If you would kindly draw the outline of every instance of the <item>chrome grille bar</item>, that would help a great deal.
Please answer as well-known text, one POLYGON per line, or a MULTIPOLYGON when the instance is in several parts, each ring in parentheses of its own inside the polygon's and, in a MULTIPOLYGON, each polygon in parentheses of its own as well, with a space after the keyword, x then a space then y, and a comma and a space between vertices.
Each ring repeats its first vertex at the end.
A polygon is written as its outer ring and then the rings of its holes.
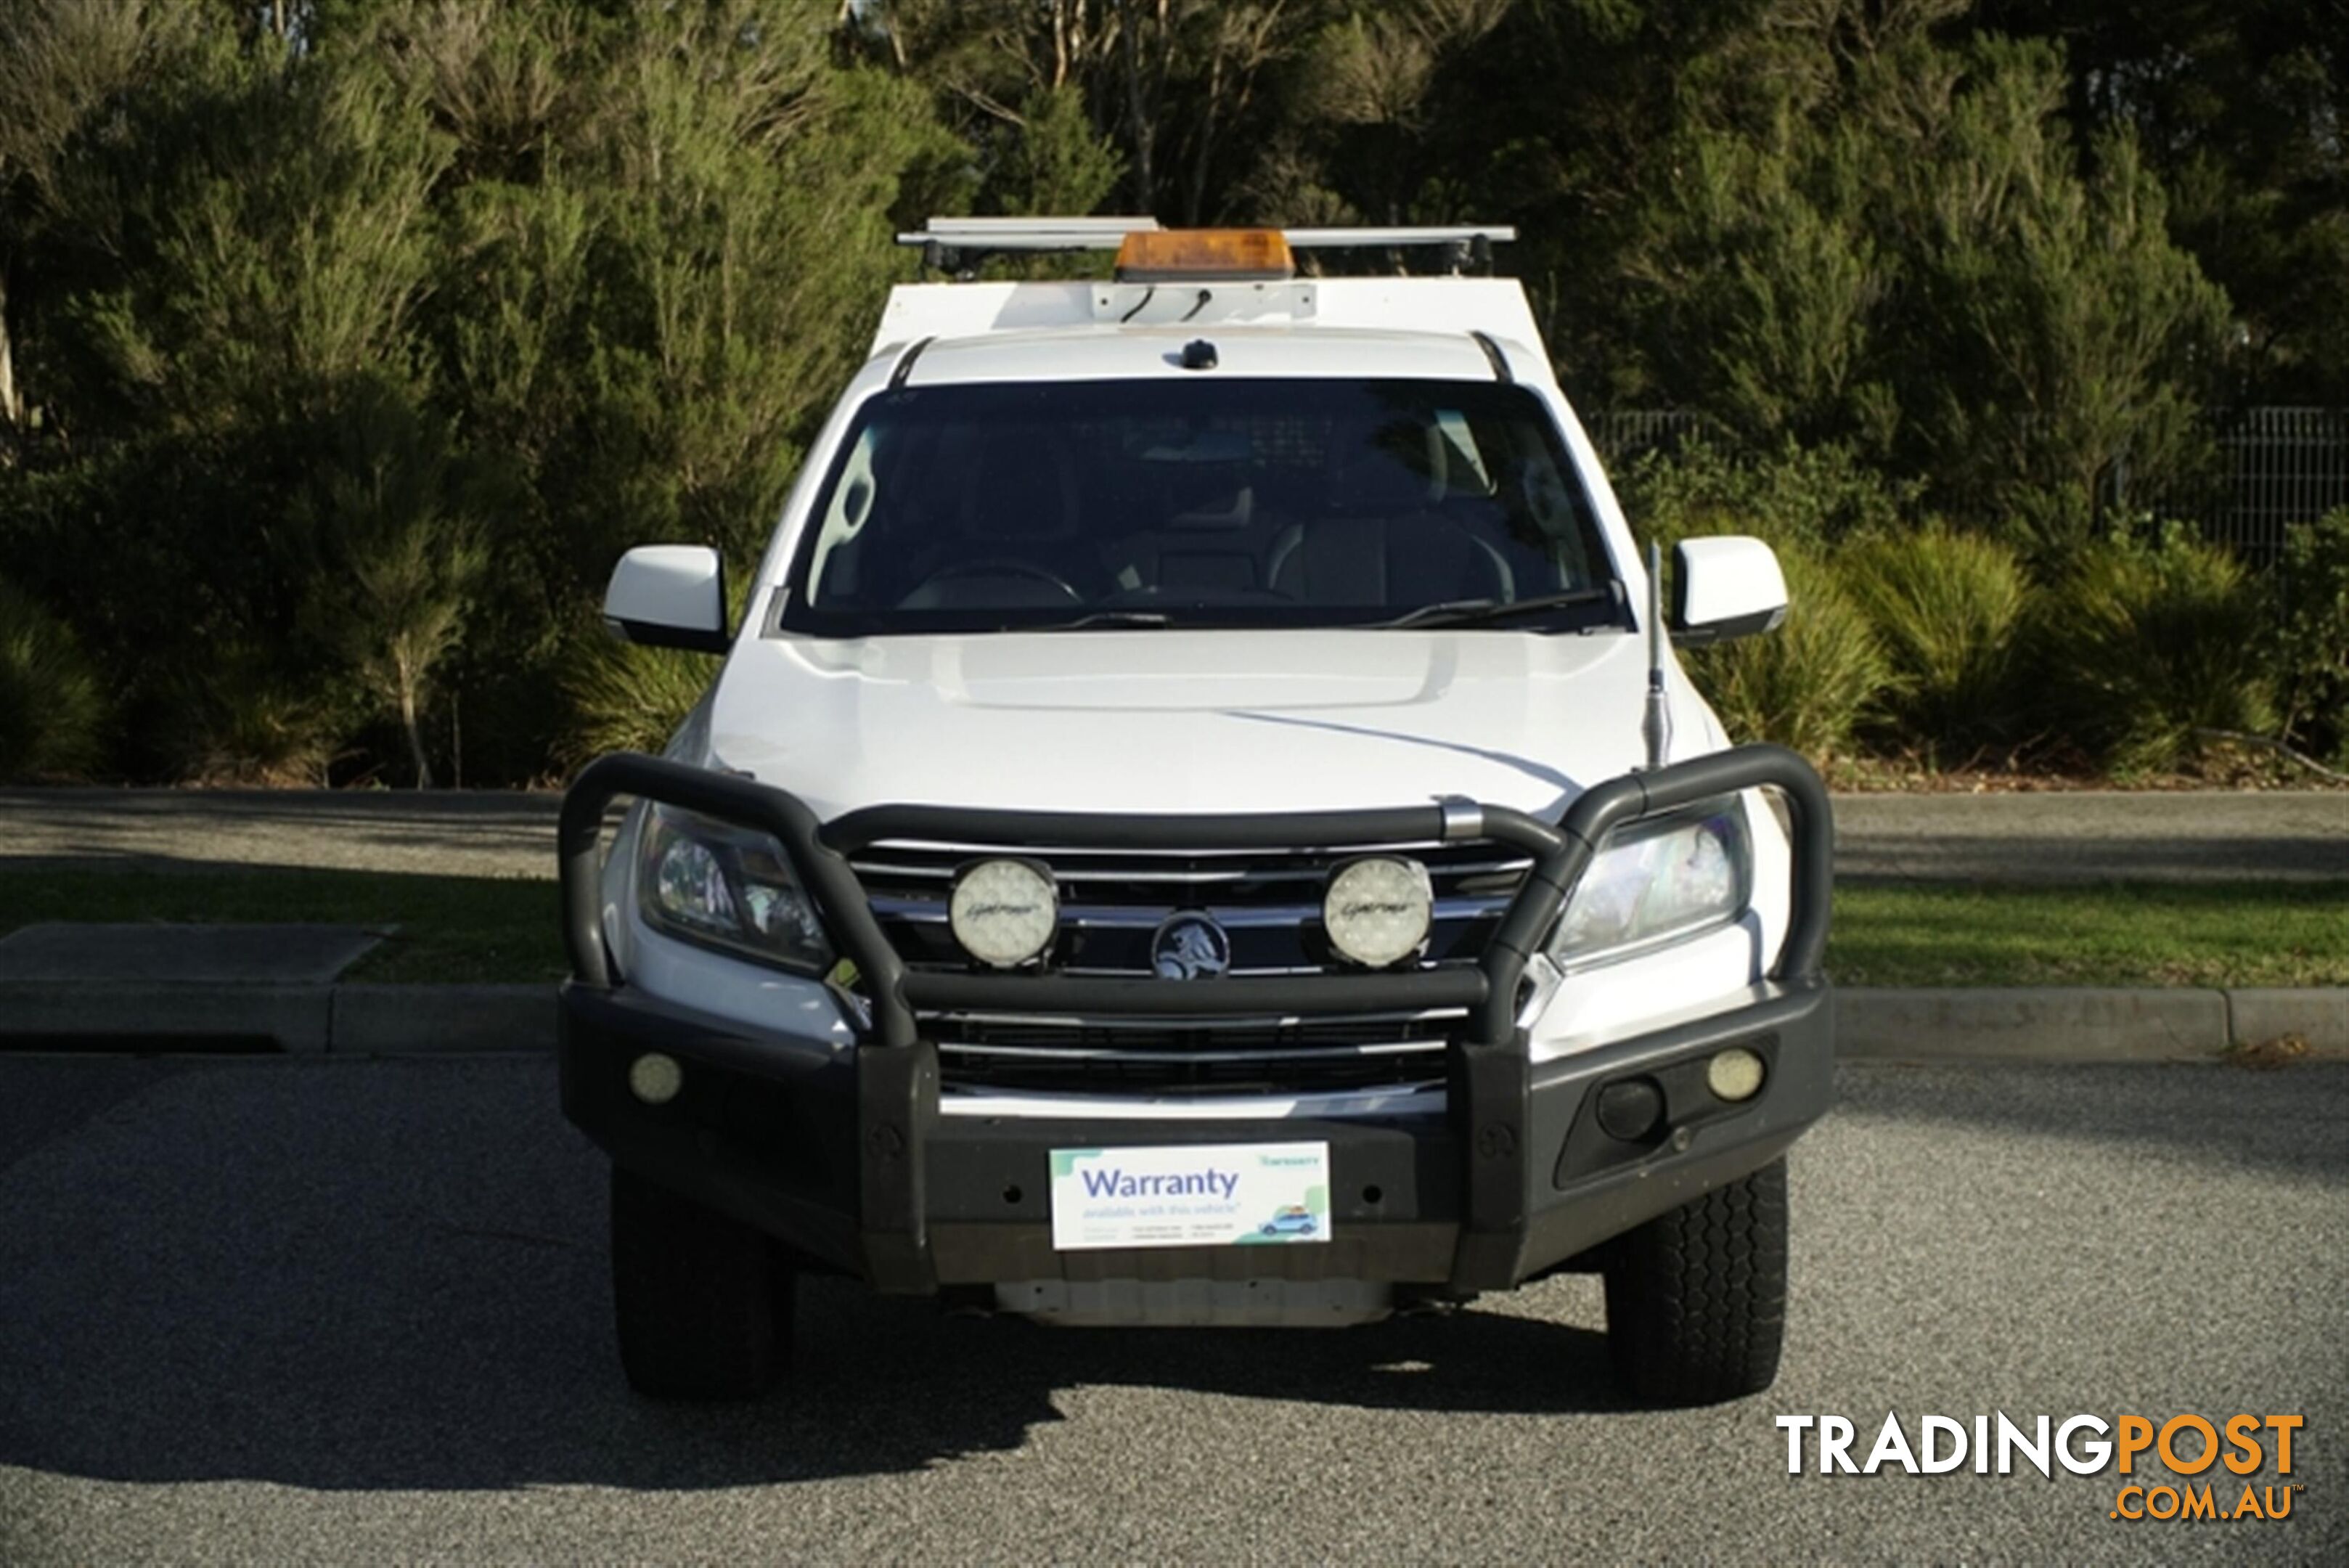
POLYGON ((1108 1047, 1059 1047, 1000 1045, 942 1040, 937 1046, 941 1052, 1046 1061, 1093 1061, 1165 1064, 1171 1062, 1223 1064, 1287 1062, 1317 1062, 1412 1054, 1439 1054, 1446 1048, 1444 1040, 1384 1042, 1352 1046, 1189 1051, 1129 1050, 1108 1047))
MULTIPOLYGON (((1092 865, 1070 853, 1039 849, 1021 853, 1050 861, 1057 880, 1072 883, 1133 881, 1154 881, 1200 886, 1219 882, 1326 879, 1330 867, 1325 864, 1285 864, 1258 857, 1233 867, 1161 866, 1136 859, 1108 868, 1092 865)), ((900 879, 950 882, 968 860, 1004 857, 1006 850, 973 848, 941 851, 954 857, 935 862, 855 860, 852 864, 858 876, 876 883, 900 879)), ((1521 857, 1456 863, 1440 858, 1426 846, 1375 846, 1375 851, 1427 858, 1432 871, 1451 877, 1522 876, 1532 862, 1521 857)), ((1316 852, 1328 860, 1373 850, 1367 847, 1316 852)), ((1195 862, 1201 856, 1181 857, 1195 862)))

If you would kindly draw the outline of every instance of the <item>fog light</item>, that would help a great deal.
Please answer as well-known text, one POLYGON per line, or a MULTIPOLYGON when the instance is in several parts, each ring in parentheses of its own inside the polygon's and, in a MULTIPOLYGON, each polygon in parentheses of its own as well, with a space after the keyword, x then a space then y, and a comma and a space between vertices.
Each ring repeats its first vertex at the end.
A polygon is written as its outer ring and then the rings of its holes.
POLYGON ((1665 1106, 1661 1089, 1651 1079, 1638 1078, 1608 1083, 1599 1093, 1596 1115, 1599 1127, 1609 1137, 1622 1142, 1638 1142, 1647 1137, 1658 1125, 1665 1106))
POLYGON ((682 1074, 680 1065, 673 1057, 656 1052, 641 1055, 631 1064, 628 1075, 629 1087, 638 1099, 648 1106, 664 1105, 674 1099, 681 1088, 682 1074))
POLYGON ((1707 1065, 1707 1084, 1713 1094, 1724 1102, 1736 1103, 1750 1099, 1759 1091, 1764 1077, 1764 1063, 1754 1052, 1742 1048, 1732 1048, 1716 1054, 1707 1065))

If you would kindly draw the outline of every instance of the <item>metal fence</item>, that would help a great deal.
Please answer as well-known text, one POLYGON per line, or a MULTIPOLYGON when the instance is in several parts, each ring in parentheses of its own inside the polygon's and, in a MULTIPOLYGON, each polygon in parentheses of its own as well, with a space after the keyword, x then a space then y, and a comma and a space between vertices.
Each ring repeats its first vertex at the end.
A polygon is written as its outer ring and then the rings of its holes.
POLYGON ((1701 436, 1726 443, 1731 437, 1710 415, 1690 410, 1618 410, 1583 415, 1584 429, 1610 471, 1618 472, 1638 458, 1651 452, 1673 452, 1692 439, 1701 436))
MULTIPOLYGON (((2100 504, 2193 523, 2209 537, 2258 562, 2271 559, 2281 550, 2286 527, 2349 504, 2349 409, 2253 407, 2212 415, 2220 457, 2212 472, 2199 479, 2155 488, 2132 484, 2124 466, 2116 466, 2099 497, 2100 504)), ((1611 469, 1619 469, 1649 452, 1675 450, 1692 438, 1731 439, 1711 416, 1686 410, 1631 410, 1603 411, 1586 417, 1586 429, 1611 469)))
POLYGON ((1586 431, 1610 468, 1622 466, 1651 451, 1673 451, 1697 435, 1725 440, 1725 433, 1709 415, 1689 410, 1665 410, 1606 411, 1584 416, 1586 431))
POLYGON ((2116 499, 2127 509, 2198 524, 2207 536, 2256 560, 2271 559, 2281 550, 2287 527, 2349 504, 2349 409, 2256 407, 2216 418, 2220 462, 2205 481, 2132 492, 2122 481, 2116 499))

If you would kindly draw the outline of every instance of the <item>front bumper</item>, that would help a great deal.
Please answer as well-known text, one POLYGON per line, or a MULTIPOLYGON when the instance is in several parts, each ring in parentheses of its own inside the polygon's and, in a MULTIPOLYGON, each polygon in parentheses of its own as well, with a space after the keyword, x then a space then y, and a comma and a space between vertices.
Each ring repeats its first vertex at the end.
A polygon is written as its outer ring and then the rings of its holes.
POLYGON ((622 1164, 769 1232, 809 1257, 891 1293, 927 1293, 956 1285, 1047 1280, 1356 1279, 1462 1294, 1516 1284, 1775 1158, 1828 1106, 1832 1059, 1830 990, 1822 983, 1775 989, 1749 1006, 1532 1067, 1523 1081, 1516 1138, 1469 1139, 1457 1115, 1320 1121, 1057 1119, 941 1115, 935 1051, 928 1047, 851 1050, 757 1035, 619 990, 566 984, 562 994, 562 1081, 564 1113, 622 1164), (1049 1209, 1049 1153, 1055 1148, 1258 1142, 1270 1138, 1330 1144, 1333 1238, 1320 1246, 1054 1251, 1049 1209), (1601 1085, 1637 1076, 1661 1085, 1668 1108, 1654 1136, 1627 1145, 1599 1127, 1595 1104, 1601 1085), (1769 1064, 1763 1090, 1740 1106, 1722 1106, 1703 1086, 1703 1063, 1731 1044, 1757 1051, 1769 1064), (645 1106, 626 1087, 629 1064, 652 1049, 683 1064, 683 1092, 665 1106, 645 1106), (1470 1186, 1507 1189, 1501 1222, 1472 1229, 1470 1186))
POLYGON ((812 1259, 895 1293, 1047 1281, 1362 1281, 1454 1297, 1516 1284, 1774 1159, 1827 1107, 1833 1054, 1828 986, 1821 975, 1832 854, 1826 798, 1815 774, 1790 753, 1752 746, 1587 790, 1556 828, 1507 811, 1449 807, 1291 818, 1117 819, 875 808, 825 825, 781 791, 647 758, 608 757, 589 767, 566 797, 562 831, 566 928, 574 976, 561 992, 564 1113, 624 1166, 763 1230, 812 1259), (1185 982, 907 972, 876 926, 845 856, 858 843, 895 836, 984 843, 1346 844, 1458 836, 1508 838, 1536 854, 1534 867, 1475 970, 1185 982), (1310 1012, 1455 1005, 1468 1015, 1448 1047, 1445 1109, 1433 1115, 1316 1120, 999 1116, 942 1113, 938 1057, 920 1010, 1027 1007, 1086 1012, 1310 1012), (1612 827, 1715 793, 1766 785, 1783 789, 1795 818, 1795 909, 1771 979, 1733 1010, 1535 1065, 1516 1020, 1525 964, 1612 827), (615 980, 602 941, 596 887, 598 823, 612 796, 625 792, 766 828, 784 845, 871 993, 873 1023, 856 1046, 760 1032, 652 998, 615 980), (1326 1141, 1332 1180, 1330 1240, 1313 1245, 1056 1251, 1051 1243, 1049 1162, 1052 1149, 1273 1141, 1326 1141), (1653 1128, 1626 1141, 1599 1125, 1599 1091, 1623 1079, 1647 1079, 1664 1102, 1653 1128), (1756 1052, 1768 1064, 1760 1093, 1734 1106, 1706 1088, 1704 1062, 1733 1044, 1756 1052), (683 1064, 683 1090, 666 1105, 646 1105, 628 1089, 629 1066, 654 1049, 683 1064))

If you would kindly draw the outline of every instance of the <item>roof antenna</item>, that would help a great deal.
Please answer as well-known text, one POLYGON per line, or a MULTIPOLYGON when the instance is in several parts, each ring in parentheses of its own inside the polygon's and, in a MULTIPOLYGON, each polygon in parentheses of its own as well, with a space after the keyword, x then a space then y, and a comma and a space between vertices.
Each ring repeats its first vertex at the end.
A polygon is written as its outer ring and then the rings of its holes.
POLYGON ((1663 665, 1665 643, 1662 616, 1661 558, 1660 544, 1651 540, 1648 555, 1648 680, 1642 734, 1646 749, 1646 769, 1652 772, 1663 766, 1671 738, 1671 723, 1665 699, 1663 665))

